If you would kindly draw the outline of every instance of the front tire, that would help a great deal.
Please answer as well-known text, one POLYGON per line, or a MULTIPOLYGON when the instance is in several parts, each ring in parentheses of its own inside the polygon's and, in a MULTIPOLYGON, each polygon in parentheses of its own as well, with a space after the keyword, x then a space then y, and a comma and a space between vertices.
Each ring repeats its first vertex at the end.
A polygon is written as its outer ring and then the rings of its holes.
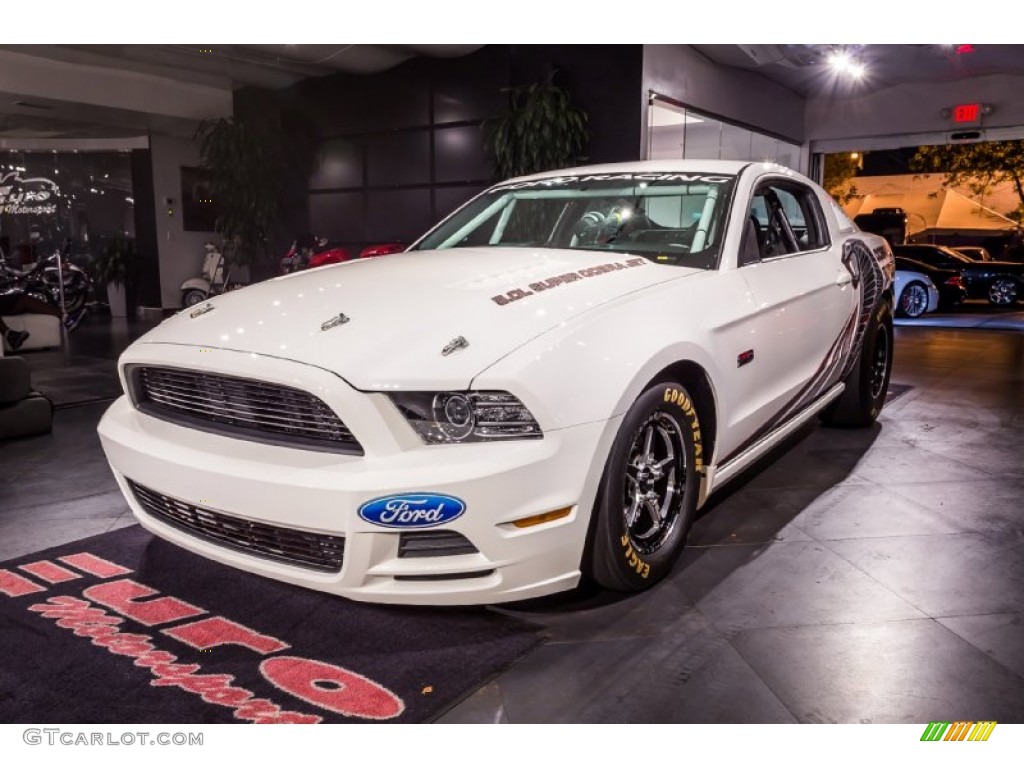
POLYGON ((869 322, 857 362, 845 380, 845 388, 841 396, 823 411, 822 419, 828 426, 867 427, 874 423, 884 405, 889 384, 893 358, 893 329, 892 314, 888 302, 880 301, 869 322))
POLYGON ((995 279, 990 286, 988 292, 988 300, 992 305, 1000 307, 1008 307, 1015 304, 1019 296, 1019 287, 1017 283, 1014 279, 1007 277, 1001 277, 995 279))
POLYGON ((585 570, 594 581, 611 590, 633 592, 647 589, 669 573, 682 548, 695 515, 703 456, 699 419, 691 395, 681 383, 669 381, 653 385, 637 399, 624 418, 607 460, 594 510, 594 522, 585 570))
POLYGON ((919 318, 927 311, 929 300, 927 288, 921 282, 913 282, 906 286, 901 294, 897 310, 897 315, 913 319, 919 318))

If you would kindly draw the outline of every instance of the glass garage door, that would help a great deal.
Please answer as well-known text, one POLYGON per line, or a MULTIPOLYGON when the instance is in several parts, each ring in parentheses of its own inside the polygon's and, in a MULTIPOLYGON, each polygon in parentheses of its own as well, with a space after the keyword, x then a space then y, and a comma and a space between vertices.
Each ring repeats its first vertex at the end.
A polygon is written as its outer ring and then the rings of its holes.
POLYGON ((799 171, 801 154, 799 145, 719 120, 657 98, 652 98, 648 112, 648 159, 711 159, 769 161, 778 163, 799 171))

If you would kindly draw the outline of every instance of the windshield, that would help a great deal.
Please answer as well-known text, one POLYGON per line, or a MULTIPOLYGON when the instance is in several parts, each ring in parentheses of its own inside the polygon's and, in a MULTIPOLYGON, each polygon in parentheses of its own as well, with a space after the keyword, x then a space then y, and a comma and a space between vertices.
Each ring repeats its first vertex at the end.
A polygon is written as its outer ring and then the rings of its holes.
POLYGON ((500 185, 478 197, 444 221, 411 249, 428 250, 464 247, 517 247, 575 249, 640 255, 658 263, 712 269, 717 263, 734 177, 720 174, 645 173, 566 176, 500 185))

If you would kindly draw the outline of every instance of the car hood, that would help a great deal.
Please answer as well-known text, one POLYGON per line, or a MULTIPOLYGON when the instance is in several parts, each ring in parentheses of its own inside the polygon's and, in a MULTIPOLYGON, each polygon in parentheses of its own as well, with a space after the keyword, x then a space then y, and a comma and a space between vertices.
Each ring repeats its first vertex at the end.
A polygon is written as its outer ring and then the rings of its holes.
POLYGON ((473 377, 500 358, 553 327, 608 302, 656 284, 704 271, 698 269, 661 265, 625 254, 572 250, 509 248, 461 248, 399 254, 323 267, 250 286, 178 313, 140 339, 143 344, 169 343, 236 350, 295 360, 335 372, 358 389, 427 389, 435 386, 468 387, 473 377), (469 344, 446 354, 444 349, 461 335, 469 344), (348 320, 327 327, 341 313, 348 320))

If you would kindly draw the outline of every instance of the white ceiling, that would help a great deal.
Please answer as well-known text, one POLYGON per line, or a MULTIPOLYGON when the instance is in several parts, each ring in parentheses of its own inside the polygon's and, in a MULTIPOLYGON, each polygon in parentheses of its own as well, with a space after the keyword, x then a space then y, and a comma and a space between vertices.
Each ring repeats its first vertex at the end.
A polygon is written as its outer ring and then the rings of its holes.
POLYGON ((691 46, 714 62, 722 65, 753 71, 807 98, 823 96, 838 97, 879 90, 906 83, 936 83, 995 74, 1024 75, 1024 45, 973 45, 967 46, 944 44, 881 44, 875 45, 781 44, 736 45, 697 45, 691 46), (861 81, 838 79, 829 65, 829 57, 838 50, 845 50, 865 65, 866 73, 861 81))
MULTIPOLYGON (((279 90, 306 78, 341 72, 359 74, 383 71, 414 57, 458 57, 479 49, 480 45, 318 45, 314 44, 154 45, 0 45, 0 146, 22 139, 89 139, 139 136, 152 132, 191 137, 198 120, 230 113, 232 91, 245 85, 279 90)), ((932 83, 993 74, 1024 74, 1024 45, 974 45, 971 52, 959 53, 954 45, 883 45, 841 46, 825 44, 730 45, 693 45, 696 50, 719 65, 753 71, 807 98, 823 96, 841 97, 906 83, 932 83), (864 62, 868 73, 861 82, 843 82, 832 73, 827 63, 830 54, 843 46, 864 62)))
POLYGON ((314 44, 292 45, 143 45, 121 44, 117 45, 0 45, 0 48, 64 62, 114 68, 178 79, 216 87, 231 88, 254 86, 274 89, 285 87, 305 78, 342 72, 363 74, 386 70, 416 56, 453 57, 471 53, 481 45, 322 45, 314 44))

